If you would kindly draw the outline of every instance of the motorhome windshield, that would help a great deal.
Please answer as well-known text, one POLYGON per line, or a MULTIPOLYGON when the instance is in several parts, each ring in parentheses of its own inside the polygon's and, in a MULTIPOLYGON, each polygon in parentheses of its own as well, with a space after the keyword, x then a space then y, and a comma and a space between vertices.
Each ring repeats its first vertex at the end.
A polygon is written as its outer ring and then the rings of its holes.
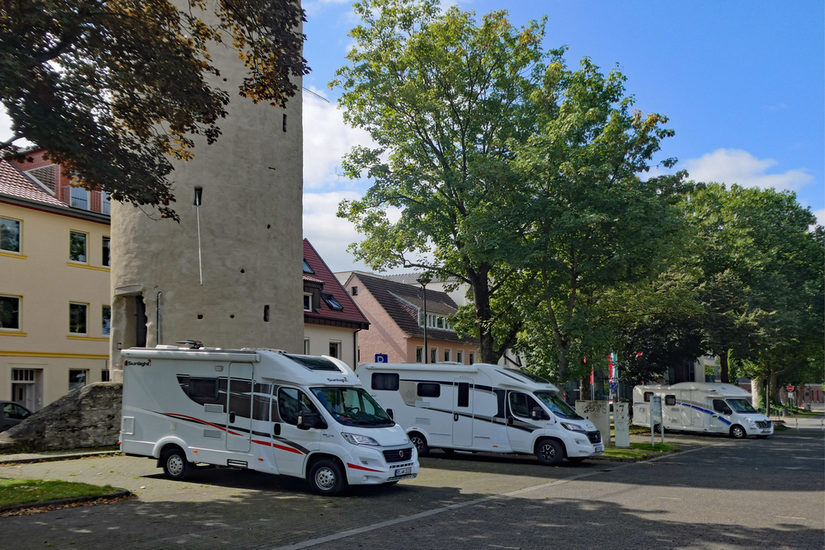
POLYGON ((545 406, 558 416, 569 419, 582 419, 575 411, 557 392, 545 391, 537 391, 533 393, 545 406))
POLYGON ((376 427, 382 427, 393 426, 395 423, 374 399, 362 388, 344 387, 317 387, 310 389, 325 408, 337 422, 347 426, 376 427))
POLYGON ((758 413, 758 412, 747 399, 727 399, 726 401, 734 412, 746 414, 754 414, 758 413))

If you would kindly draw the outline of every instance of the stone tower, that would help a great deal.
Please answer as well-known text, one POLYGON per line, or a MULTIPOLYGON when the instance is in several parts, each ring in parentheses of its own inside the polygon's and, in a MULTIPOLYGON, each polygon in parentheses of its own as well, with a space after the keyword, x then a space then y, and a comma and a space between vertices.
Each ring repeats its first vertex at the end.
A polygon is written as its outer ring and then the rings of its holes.
POLYGON ((171 177, 177 202, 173 206, 180 217, 180 223, 160 218, 154 210, 112 202, 111 250, 112 322, 111 336, 113 381, 122 378, 122 366, 119 350, 135 346, 151 346, 193 339, 213 348, 269 347, 301 352, 303 339, 302 240, 302 114, 301 81, 296 82, 299 91, 283 109, 241 98, 236 91, 245 71, 233 48, 218 45, 210 51, 232 97, 227 116, 221 123, 222 135, 216 143, 207 146, 203 139, 197 144, 193 161, 177 163, 171 177), (201 205, 194 205, 197 192, 201 205))

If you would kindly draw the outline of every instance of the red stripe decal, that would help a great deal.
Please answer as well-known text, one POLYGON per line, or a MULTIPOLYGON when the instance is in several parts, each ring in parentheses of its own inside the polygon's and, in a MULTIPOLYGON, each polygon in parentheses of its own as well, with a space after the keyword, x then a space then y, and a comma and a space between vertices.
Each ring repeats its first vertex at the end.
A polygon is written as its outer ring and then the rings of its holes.
POLYGON ((280 445, 275 443, 271 443, 267 441, 257 440, 252 440, 252 442, 261 445, 267 446, 271 446, 278 449, 290 452, 301 455, 305 453, 293 448, 280 445))
POLYGON ((347 463, 347 467, 358 470, 368 471, 372 472, 383 473, 383 471, 381 470, 377 470, 364 467, 349 463, 347 463))

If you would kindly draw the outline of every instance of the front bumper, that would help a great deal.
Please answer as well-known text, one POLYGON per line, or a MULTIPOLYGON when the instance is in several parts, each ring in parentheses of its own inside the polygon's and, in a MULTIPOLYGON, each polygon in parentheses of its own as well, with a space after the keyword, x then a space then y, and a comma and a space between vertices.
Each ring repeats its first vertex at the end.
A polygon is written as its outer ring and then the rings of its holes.
POLYGON ((362 484, 379 484, 415 478, 419 472, 419 466, 417 453, 414 447, 392 448, 355 447, 345 464, 348 482, 355 485, 362 484), (397 452, 407 450, 411 450, 403 455, 396 456, 397 452), (392 461, 388 461, 386 454, 390 456, 392 461))

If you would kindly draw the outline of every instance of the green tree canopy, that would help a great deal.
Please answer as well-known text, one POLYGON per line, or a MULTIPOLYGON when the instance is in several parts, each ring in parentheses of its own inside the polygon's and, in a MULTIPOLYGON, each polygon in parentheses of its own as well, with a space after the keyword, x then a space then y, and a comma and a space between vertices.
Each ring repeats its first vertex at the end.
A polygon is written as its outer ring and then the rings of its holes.
POLYGON ((46 149, 54 161, 65 166, 88 188, 106 190, 114 200, 159 206, 165 216, 176 217, 170 205, 174 199, 167 177, 172 169, 169 158, 188 159, 192 156, 193 136, 201 134, 211 143, 220 135, 219 120, 225 116, 230 93, 220 87, 221 76, 207 52, 212 42, 233 44, 248 70, 238 92, 249 99, 282 106, 297 90, 291 77, 305 74, 308 69, 301 54, 304 37, 298 30, 305 15, 298 0, 247 0, 243 2, 195 0, 4 0, 0 7, 0 97, 12 120, 12 138, 0 146, 3 156, 22 156, 15 142, 24 138, 46 149))

